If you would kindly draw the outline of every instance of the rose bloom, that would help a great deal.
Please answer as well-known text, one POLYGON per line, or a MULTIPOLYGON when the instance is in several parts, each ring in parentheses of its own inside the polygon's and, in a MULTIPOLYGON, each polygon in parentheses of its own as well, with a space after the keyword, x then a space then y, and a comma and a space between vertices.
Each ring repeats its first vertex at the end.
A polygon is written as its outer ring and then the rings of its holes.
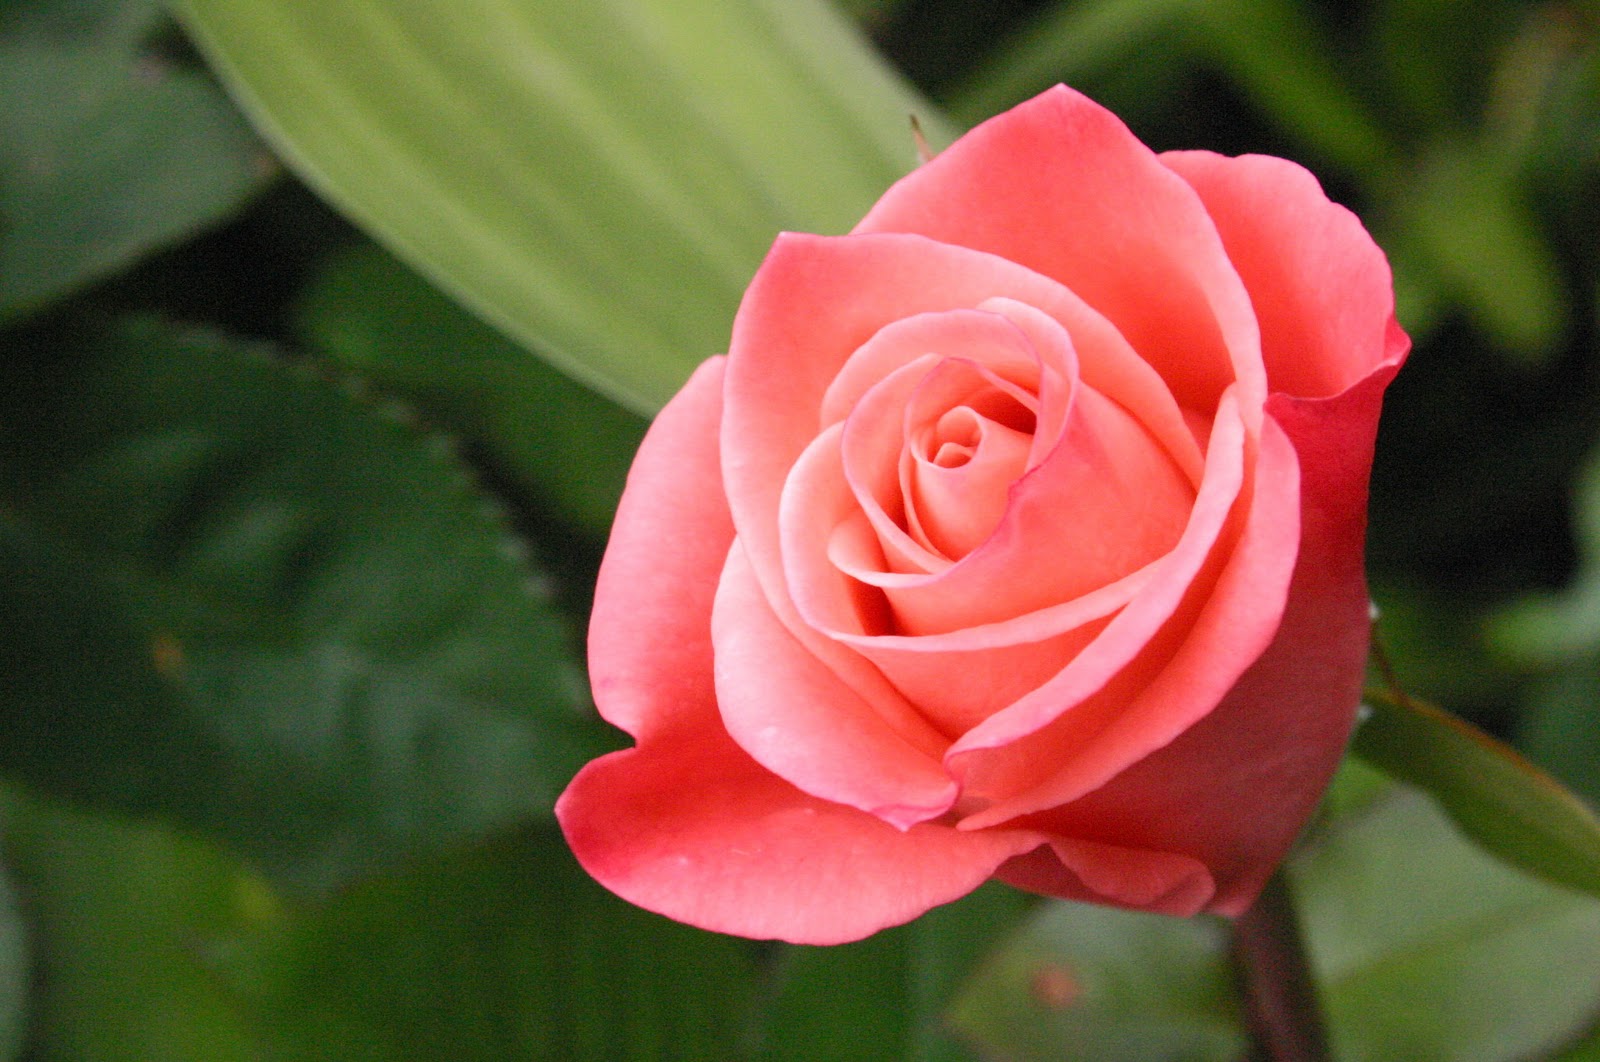
POLYGON ((1410 345, 1395 321, 1389 267, 1359 222, 1297 165, 1272 157, 1150 152, 1110 112, 1061 86, 982 125, 892 187, 849 236, 781 235, 755 276, 735 318, 728 355, 705 362, 656 420, 634 463, 601 571, 588 643, 597 708, 638 743, 585 766, 556 806, 572 850, 592 876, 632 903, 714 931, 811 943, 854 940, 963 895, 991 876, 1042 894, 1178 915, 1245 910, 1303 825, 1341 756, 1358 707, 1370 626, 1362 559, 1367 483, 1382 394, 1410 345))

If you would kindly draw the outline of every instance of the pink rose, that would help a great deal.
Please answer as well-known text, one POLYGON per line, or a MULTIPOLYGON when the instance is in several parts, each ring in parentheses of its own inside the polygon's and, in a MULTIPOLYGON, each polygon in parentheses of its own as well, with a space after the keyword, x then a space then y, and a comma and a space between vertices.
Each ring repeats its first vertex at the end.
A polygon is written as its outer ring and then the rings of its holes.
POLYGON ((1246 909, 1305 821, 1342 754, 1359 699, 1370 623, 1362 560, 1367 482, 1382 394, 1410 345, 1395 321, 1387 262, 1353 215, 1329 201, 1306 170, 1277 158, 1150 152, 1109 112, 1062 86, 982 125, 893 187, 848 237, 780 236, 745 295, 726 356, 707 361, 657 419, 634 464, 601 572, 589 639, 595 703, 638 744, 587 765, 556 807, 576 857, 604 885, 636 904, 710 930, 815 944, 854 940, 959 897, 992 876, 1037 893, 1181 915, 1246 909))

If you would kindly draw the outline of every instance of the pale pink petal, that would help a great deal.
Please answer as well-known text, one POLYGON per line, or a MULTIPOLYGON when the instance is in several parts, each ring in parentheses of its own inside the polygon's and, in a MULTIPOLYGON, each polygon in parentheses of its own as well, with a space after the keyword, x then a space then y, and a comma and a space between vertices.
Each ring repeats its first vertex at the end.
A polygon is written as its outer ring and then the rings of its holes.
POLYGON ((981 304, 982 309, 1005 316, 1025 337, 1041 365, 1035 444, 1027 467, 1039 465, 1058 444, 1070 403, 1068 396, 1079 379, 1124 409, 1158 441, 1197 488, 1203 474, 1203 449, 1186 419, 1197 414, 1180 410, 1164 382, 1117 336, 1109 342, 1096 326, 1099 319, 1089 315, 1072 322, 1072 329, 1039 308, 998 296, 981 304))
MULTIPOLYGON (((1069 417, 1079 364, 1071 340, 1055 319, 1013 300, 996 298, 983 305, 1003 318, 976 316, 1020 337, 1038 359, 1041 388, 1030 465, 1056 462, 1018 481, 1007 501, 1016 507, 1005 532, 952 567, 902 528, 916 522, 901 496, 912 489, 891 475, 888 463, 904 444, 894 422, 898 409, 909 404, 929 356, 902 365, 860 398, 845 431, 844 465, 865 513, 878 534, 886 570, 870 571, 876 552, 851 518, 830 533, 830 556, 856 579, 891 591, 898 631, 915 635, 984 627, 990 645, 1009 621, 1115 583, 1169 547, 1183 527, 1191 500, 1186 484, 1192 475, 1197 485, 1201 459, 1195 436, 1165 394, 1151 394, 1136 375, 1107 370, 1116 360, 1101 343, 1092 353, 1098 376, 1128 402, 1109 402, 1096 389, 1086 390, 1080 417, 1069 417), (1154 415, 1158 429, 1133 423, 1125 412, 1129 403, 1154 415), (1029 572, 1028 579, 1015 578, 1019 563, 1029 572)), ((807 534, 787 534, 785 550, 805 549, 805 538, 833 527, 809 521, 807 534)), ((1031 622, 1017 632, 1022 639, 1036 641, 1061 633, 1062 627, 1035 630, 1031 622)), ((876 632, 812 616, 810 620, 836 631, 876 632)), ((918 318, 931 324, 950 314, 918 318)))
MULTIPOLYGON (((786 234, 779 238, 748 290, 735 321, 729 357, 722 436, 723 473, 735 526, 767 595, 782 615, 783 577, 777 517, 779 497, 790 468, 823 427, 818 415, 830 386, 852 355, 888 324, 923 313, 980 307, 992 299, 1008 299, 1034 308, 1064 327, 1078 356, 1083 380, 1114 400, 1172 450, 1187 432, 1186 418, 1158 376, 1101 317, 1060 284, 1001 258, 908 235, 821 237, 786 234)), ((1025 331, 1038 328, 1036 320, 989 305, 1025 331)))
POLYGON ((1144 568, 1177 545, 1195 502, 1188 480, 1142 428, 1093 389, 1080 387, 1060 445, 1042 465, 1011 485, 1010 505, 991 535, 957 565, 909 585, 885 587, 901 633, 931 635, 983 624, 994 624, 1085 595, 1144 568))
MULTIPOLYGON (((784 491, 780 515, 783 539, 783 560, 788 592, 797 614, 807 627, 830 634, 880 632, 894 626, 882 591, 859 575, 878 571, 886 563, 883 526, 887 519, 870 498, 863 504, 861 486, 848 482, 841 450, 844 425, 834 424, 819 435, 796 463, 784 491), (872 518, 862 508, 873 508, 872 518)), ((902 531, 894 545, 909 541, 902 531)))
POLYGON ((929 548, 952 560, 964 556, 986 540, 1006 515, 1011 488, 1025 472, 1034 437, 1036 399, 995 376, 991 370, 964 359, 945 359, 925 377, 911 396, 904 411, 899 469, 908 525, 929 548))
MULTIPOLYGON (((611 754, 585 766, 558 801, 555 811, 577 860, 603 885, 632 903, 683 922, 717 932, 811 944, 834 944, 859 939, 965 895, 993 874, 1002 862, 1043 842, 1043 835, 1027 829, 1004 829, 974 834, 939 825, 917 825, 903 832, 861 811, 810 797, 759 767, 715 725, 702 729, 689 726, 653 736, 637 748, 611 754)), ((708 701, 682 707, 685 719, 715 722, 715 706, 708 701)))
MULTIPOLYGON (((966 358, 941 358, 937 350, 965 351, 983 367, 975 371, 1026 409, 1038 403, 1012 379, 1037 382, 1039 367, 1022 333, 1001 315, 968 310, 918 315, 887 326, 853 356, 828 393, 828 407, 847 417, 842 453, 843 469, 865 515, 877 532, 889 571, 927 574, 947 569, 951 559, 929 544, 912 509, 907 506, 906 487, 902 480, 907 410, 929 373, 952 360, 969 363, 966 358), (862 369, 878 370, 884 374, 874 381, 866 378, 862 369)), ((785 534, 785 551, 793 550, 792 536, 785 534)), ((830 425, 837 419, 824 414, 830 425)))
POLYGON ((1353 213, 1327 199, 1315 176, 1293 162, 1266 156, 1225 157, 1206 151, 1164 153, 1161 160, 1197 190, 1216 224, 1230 258, 1248 290, 1261 326, 1263 352, 1270 390, 1310 398, 1340 394, 1380 364, 1403 356, 1410 343, 1395 323, 1392 279, 1387 260, 1353 213))
MULTIPOLYGON (((996 713, 1013 704, 1055 676, 1104 630, 1108 620, 1097 616, 1078 626, 1066 626, 1024 642, 1001 643, 982 649, 935 652, 900 648, 926 638, 853 638, 863 656, 877 665, 885 676, 951 741, 956 741, 996 713)), ((1067 610, 1060 616, 1047 614, 1028 617, 1040 624, 1065 618, 1067 610)))
MULTIPOLYGON (((881 692, 869 700, 792 633, 773 612, 737 543, 722 573, 712 616, 717 702, 730 737, 761 765, 812 796, 860 809, 902 828, 939 816, 952 805, 958 790, 938 757, 946 741, 898 697, 881 692)), ((849 651, 818 636, 823 647, 837 654, 849 651)))
POLYGON ((1105 316, 1166 379, 1182 405, 1205 411, 1214 409, 1224 389, 1238 380, 1247 420, 1257 416, 1266 391, 1256 324, 1247 295, 1198 196, 1109 112, 1071 89, 1059 86, 983 124, 893 186, 854 231, 914 233, 1001 256, 1060 281, 1105 316))
POLYGON ((1121 408, 1088 386, 1082 384, 1073 391, 1072 406, 1056 448, 1040 464, 1010 486, 1006 510, 990 535, 952 567, 921 579, 884 587, 902 634, 943 634, 977 625, 995 624, 1074 599, 1116 582, 1160 558, 1177 544, 1190 518, 1195 496, 1187 477, 1155 440, 1121 408))
POLYGON ((889 323, 853 353, 829 387, 821 404, 820 427, 846 419, 869 390, 907 365, 927 357, 967 359, 984 365, 1028 392, 1039 390, 1039 361, 1027 345, 1027 338, 998 311, 957 309, 940 312, 921 313, 889 323))
POLYGON ((1072 600, 998 623, 971 627, 938 635, 867 635, 836 629, 828 632, 869 661, 945 734, 954 740, 1052 678, 1105 628, 1111 617, 1146 587, 1161 565, 1157 562, 1119 581, 1072 600))
POLYGON ((589 627, 588 652, 590 678, 597 707, 604 718, 638 738, 645 738, 665 715, 708 700, 712 684, 711 603, 734 532, 720 481, 718 438, 725 359, 714 358, 704 363, 653 422, 630 470, 600 573, 589 627))

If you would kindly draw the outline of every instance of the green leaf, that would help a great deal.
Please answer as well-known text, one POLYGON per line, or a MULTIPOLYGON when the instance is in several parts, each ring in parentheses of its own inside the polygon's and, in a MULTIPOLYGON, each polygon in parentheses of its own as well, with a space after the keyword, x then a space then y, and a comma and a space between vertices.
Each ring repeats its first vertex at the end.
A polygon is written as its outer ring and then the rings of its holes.
POLYGON ((174 6, 195 39, 270 140, 304 178, 397 253, 474 310, 574 375, 642 412, 658 408, 703 358, 723 351, 739 295, 779 229, 842 232, 915 160, 907 114, 935 117, 825 0, 449 0, 177 0, 174 6))
POLYGON ((1248 1043, 1240 1027, 1228 958, 1228 935, 1225 922, 1208 918, 1182 920, 1087 905, 1054 902, 1046 905, 999 949, 959 995, 951 1015, 956 1028, 981 1047, 984 1057, 1015 1062, 1042 1062, 1064 1058, 1094 1059, 1098 1062, 1229 1062, 1241 1056, 1248 1043))
POLYGON ((1523 712, 1515 735, 1518 748, 1548 770, 1594 807, 1600 806, 1600 726, 1596 726, 1600 703, 1600 652, 1588 659, 1581 659, 1534 683, 1522 702, 1523 712))
POLYGON ((1560 783, 1502 743, 1453 716, 1415 699, 1374 691, 1367 694, 1373 713, 1357 728, 1353 749, 1360 757, 1395 778, 1427 791, 1470 838, 1496 857, 1550 881, 1600 897, 1600 819, 1560 783))
POLYGON ((1338 52, 1315 21, 1315 7, 1286 0, 1216 0, 1196 6, 1197 28, 1223 69, 1283 128, 1350 173, 1370 179, 1390 170, 1396 154, 1384 129, 1379 126, 1349 82, 1348 68, 1339 63, 1338 52))
POLYGON ((535 830, 360 884, 325 903, 293 911, 239 940, 226 971, 227 979, 259 1018, 265 1040, 298 1062, 401 1062, 550 1060, 554 1062, 615 1062, 639 1059, 724 1059, 736 1057, 755 977, 751 946, 745 941, 698 932, 629 906, 606 893, 576 866, 556 830, 535 830))
POLYGON ((1195 0, 1091 0, 1087 2, 1057 2, 989 56, 949 94, 952 116, 973 125, 1059 82, 1077 83, 1117 68, 1128 68, 1131 59, 1161 40, 1178 37, 1174 31, 1201 5, 1195 0))
POLYGON ((327 354, 339 367, 406 399, 435 422, 464 437, 493 464, 498 480, 517 486, 520 495, 600 540, 608 532, 628 469, 648 423, 549 367, 460 307, 374 244, 362 243, 333 258, 310 285, 299 314, 308 344, 327 354))
POLYGON ((0 363, 0 496, 15 540, 31 548, 0 567, 7 612, 35 618, 0 632, 7 686, 0 693, 0 766, 50 791, 113 806, 158 811, 219 833, 289 880, 320 884, 547 809, 576 767, 604 746, 583 697, 568 630, 497 513, 447 448, 393 416, 380 415, 338 388, 259 353, 146 324, 84 341, 69 358, 13 349, 0 363))
POLYGON ((1415 790, 1398 787, 1318 837, 1291 863, 1291 874, 1337 1057, 1343 1062, 1447 1059, 1457 1062, 1516 1062, 1541 1056, 1586 1029, 1600 1006, 1600 903, 1539 881, 1495 861, 1459 835, 1431 801, 1415 790))
POLYGON ((160 18, 156 0, 108 0, 97 4, 19 4, 0 15, 0 316, 36 309, 233 213, 275 173, 271 160, 225 98, 201 72, 182 69, 145 46, 160 18))
POLYGON ((1378 0, 1364 21, 1368 36, 1367 56, 1380 68, 1384 81, 1384 94, 1398 119, 1416 128, 1435 129, 1461 128, 1475 121, 1497 80, 1490 72, 1514 38, 1519 17, 1533 9, 1514 3, 1492 2, 1462 3, 1458 0, 1378 0))
POLYGON ((1427 263, 1493 341, 1526 362, 1535 363, 1555 349, 1569 323, 1556 259, 1511 172, 1493 156, 1493 145, 1445 144, 1437 146, 1392 198, 1396 237, 1410 245, 1410 255, 1427 263))
POLYGON ((959 902, 934 910, 910 924, 883 931, 861 942, 834 947, 788 946, 777 961, 773 997, 765 1010, 758 1058, 771 1062, 892 1062, 956 1062, 970 1057, 942 1020, 954 991, 998 932, 1016 921, 1028 902, 1022 893, 994 883, 959 902))
POLYGON ((265 883, 213 848, 165 829, 7 794, 3 802, 6 829, 5 846, 32 934, 37 966, 28 1058, 37 1062, 268 1062, 245 1018, 219 980, 213 964, 219 957, 219 941, 269 914, 277 902, 265 883))
MULTIPOLYGON (((1542 882, 1495 861, 1464 839, 1422 792, 1383 781, 1374 771, 1353 760, 1341 771, 1329 813, 1289 863, 1289 875, 1334 1048, 1340 1062, 1429 1061, 1524 1062, 1584 1032, 1600 1007, 1600 903, 1542 882)), ((1000 945, 961 992, 953 1016, 958 1028, 991 1059, 1024 1062, 1071 1058, 1149 1062, 1233 1062, 1247 1046, 1232 988, 1226 922, 1205 918, 1179 920, 1074 904, 1050 903, 1000 945)))
MULTIPOLYGON (((31 970, 30 964, 31 950, 27 932, 10 874, 0 871, 0 1060, 11 1062, 18 1057, 28 1023, 31 970)), ((0 819, 0 830, 7 824, 0 819)))
POLYGON ((1494 644, 1524 666, 1544 666, 1582 661, 1600 651, 1600 447, 1588 454, 1573 483, 1574 532, 1582 562, 1578 575, 1563 593, 1533 593, 1496 618, 1489 631, 1494 644))

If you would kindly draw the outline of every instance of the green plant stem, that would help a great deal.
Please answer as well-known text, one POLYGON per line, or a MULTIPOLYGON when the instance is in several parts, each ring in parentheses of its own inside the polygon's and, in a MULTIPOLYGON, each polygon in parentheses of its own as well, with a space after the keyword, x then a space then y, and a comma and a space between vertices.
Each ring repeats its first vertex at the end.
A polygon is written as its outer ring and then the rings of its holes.
POLYGON ((1271 877, 1254 905, 1234 922, 1233 950, 1246 1016, 1256 1047, 1251 1062, 1329 1062, 1330 1057, 1325 1029, 1302 940, 1291 890, 1281 869, 1271 877))

